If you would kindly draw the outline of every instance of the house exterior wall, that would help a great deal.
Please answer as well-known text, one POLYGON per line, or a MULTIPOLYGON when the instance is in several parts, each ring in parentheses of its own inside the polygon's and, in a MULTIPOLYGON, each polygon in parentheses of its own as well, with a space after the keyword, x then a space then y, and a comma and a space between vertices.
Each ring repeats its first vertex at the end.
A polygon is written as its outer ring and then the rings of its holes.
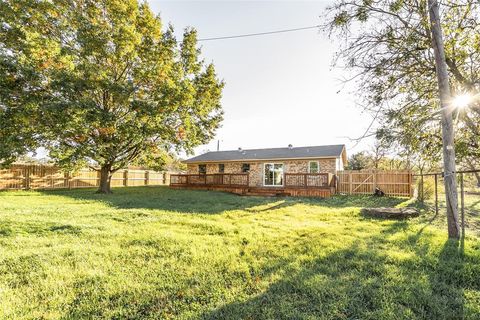
MULTIPOLYGON (((225 162, 206 163, 207 174, 218 173, 219 165, 220 163, 224 163, 224 173, 241 173, 242 165, 244 163, 250 163, 249 185, 252 186, 259 187, 263 186, 263 169, 264 163, 284 163, 284 173, 308 173, 309 161, 319 161, 320 172, 325 173, 329 173, 336 174, 336 167, 337 163, 336 158, 320 158, 322 159, 278 160, 261 161, 249 162, 225 162)), ((198 167, 199 163, 187 164, 187 170, 188 174, 199 174, 198 167)))

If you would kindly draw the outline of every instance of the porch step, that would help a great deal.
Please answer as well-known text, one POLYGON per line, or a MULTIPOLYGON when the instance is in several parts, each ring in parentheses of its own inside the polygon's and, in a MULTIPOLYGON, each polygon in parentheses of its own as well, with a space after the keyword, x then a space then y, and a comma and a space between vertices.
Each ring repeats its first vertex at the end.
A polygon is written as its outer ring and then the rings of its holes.
POLYGON ((268 197, 283 196, 290 196, 290 192, 286 192, 282 189, 278 190, 267 188, 249 188, 244 194, 244 195, 251 196, 264 196, 268 197))
POLYGON ((242 195, 250 196, 254 196, 271 197, 281 197, 290 196, 290 194, 285 192, 278 193, 280 192, 274 193, 256 192, 247 192, 242 195))

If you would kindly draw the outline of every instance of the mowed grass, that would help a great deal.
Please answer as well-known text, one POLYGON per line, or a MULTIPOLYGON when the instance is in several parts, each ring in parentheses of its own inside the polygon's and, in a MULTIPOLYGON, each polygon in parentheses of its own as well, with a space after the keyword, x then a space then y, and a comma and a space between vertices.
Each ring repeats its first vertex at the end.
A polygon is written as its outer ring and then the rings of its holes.
POLYGON ((240 197, 229 194, 204 191, 171 190, 166 187, 114 188, 114 195, 98 195, 89 190, 34 192, 0 192, 0 319, 299 319, 480 319, 480 242, 476 232, 468 232, 465 241, 448 241, 445 226, 429 212, 409 221, 395 221, 367 218, 360 214, 361 207, 415 205, 405 199, 343 196, 322 199, 240 197))

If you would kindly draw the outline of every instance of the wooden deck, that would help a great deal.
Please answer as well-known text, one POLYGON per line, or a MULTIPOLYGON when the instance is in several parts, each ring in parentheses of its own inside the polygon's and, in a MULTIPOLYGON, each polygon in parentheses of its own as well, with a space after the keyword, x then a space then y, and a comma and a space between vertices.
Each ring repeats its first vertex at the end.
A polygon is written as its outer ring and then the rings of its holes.
POLYGON ((260 187, 250 185, 249 173, 239 173, 237 174, 172 174, 170 178, 170 187, 177 189, 187 189, 208 190, 229 192, 241 195, 260 196, 287 196, 310 197, 329 197, 335 193, 334 180, 333 175, 328 173, 307 174, 303 173, 284 173, 284 186, 266 186, 260 187))

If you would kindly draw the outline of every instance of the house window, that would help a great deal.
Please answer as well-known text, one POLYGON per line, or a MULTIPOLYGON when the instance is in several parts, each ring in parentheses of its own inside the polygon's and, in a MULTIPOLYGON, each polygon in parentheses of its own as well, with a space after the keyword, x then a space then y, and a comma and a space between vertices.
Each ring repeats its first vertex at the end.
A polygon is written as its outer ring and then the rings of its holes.
POLYGON ((206 166, 205 164, 201 164, 199 165, 198 166, 198 170, 199 174, 206 174, 206 166))
POLYGON ((250 170, 250 164, 246 163, 245 163, 243 164, 242 165, 242 173, 248 173, 250 170))
POLYGON ((218 172, 220 173, 224 173, 225 169, 225 165, 223 164, 218 164, 218 172))
POLYGON ((320 169, 319 162, 317 161, 310 161, 309 164, 309 173, 319 173, 320 169))

